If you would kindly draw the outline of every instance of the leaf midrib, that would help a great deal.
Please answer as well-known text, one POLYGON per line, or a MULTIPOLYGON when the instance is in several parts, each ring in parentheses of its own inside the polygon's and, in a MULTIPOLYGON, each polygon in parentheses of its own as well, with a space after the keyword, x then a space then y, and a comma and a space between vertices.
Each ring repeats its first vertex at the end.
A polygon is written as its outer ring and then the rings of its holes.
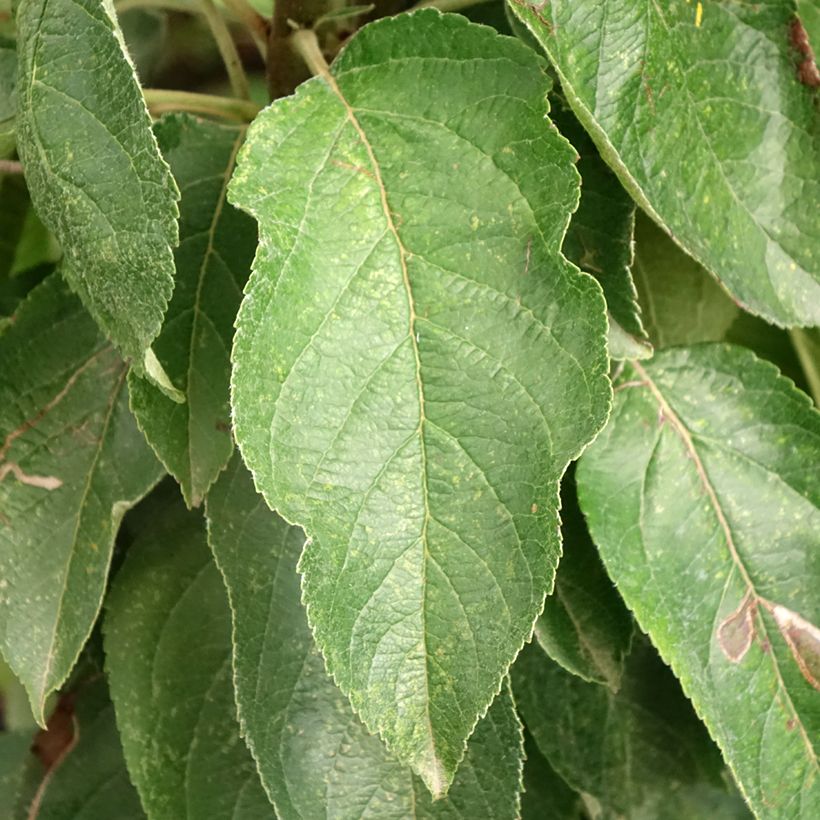
POLYGON ((445 788, 442 767, 436 749, 436 742, 430 712, 430 691, 429 654, 427 644, 426 613, 427 565, 430 558, 428 542, 428 524, 430 519, 426 445, 424 437, 425 409, 424 389, 421 374, 421 363, 415 327, 417 317, 414 299, 407 266, 407 253, 393 219, 381 170, 371 144, 352 107, 343 94, 335 78, 326 67, 322 67, 320 75, 343 106, 347 119, 356 132, 367 154, 379 192, 381 204, 388 230, 394 237, 399 254, 403 285, 405 290, 409 310, 408 331, 414 356, 416 384, 419 402, 419 420, 417 431, 420 447, 424 516, 420 537, 423 553, 421 572, 422 601, 421 606, 421 640, 424 657, 425 691, 424 704, 430 749, 433 759, 433 766, 429 773, 431 791, 438 796, 445 788))

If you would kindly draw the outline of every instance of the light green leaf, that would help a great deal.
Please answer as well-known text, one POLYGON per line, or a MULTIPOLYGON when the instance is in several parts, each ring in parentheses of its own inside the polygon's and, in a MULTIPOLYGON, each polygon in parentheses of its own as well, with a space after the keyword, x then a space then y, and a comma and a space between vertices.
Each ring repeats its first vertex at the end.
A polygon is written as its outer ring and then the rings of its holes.
POLYGON ((28 755, 26 782, 35 790, 18 808, 21 816, 38 820, 101 820, 106 817, 121 820, 140 820, 145 817, 136 791, 130 782, 116 725, 114 712, 105 682, 100 677, 81 685, 71 693, 64 706, 71 716, 67 718, 73 725, 73 736, 65 753, 47 771, 35 755, 28 755))
POLYGON ((176 286, 161 333, 153 347, 165 372, 180 392, 181 403, 170 398, 156 384, 132 374, 129 380, 131 407, 143 432, 171 474, 179 481, 186 501, 190 506, 198 506, 210 486, 231 455, 233 444, 230 432, 229 382, 230 378, 229 354, 235 318, 256 245, 255 222, 225 202, 225 190, 245 131, 181 115, 165 117, 154 129, 181 191, 180 245, 175 253, 177 276, 176 286))
POLYGON ((639 213, 636 220, 634 274, 647 331, 653 344, 660 348, 697 342, 723 340, 727 332, 740 313, 740 309, 714 279, 694 260, 678 248, 671 239, 643 214, 639 213))
POLYGON ((45 698, 66 679, 94 623, 102 601, 116 531, 123 514, 157 482, 162 471, 129 413, 125 377, 127 367, 62 280, 53 274, 22 303, 12 324, 0 338, 0 562, 0 650, 28 692, 36 718, 42 725, 45 698))
POLYGON ((820 416, 803 393, 748 351, 722 344, 665 350, 645 365, 628 365, 616 387, 617 397, 610 424, 581 460, 578 475, 580 502, 605 563, 625 600, 671 666, 719 744, 753 810, 762 818, 815 818, 820 812, 820 780, 815 747, 820 734, 817 685, 818 629, 797 619, 818 623, 820 485, 815 467, 820 459, 820 416))
POLYGON ((6 158, 13 154, 16 145, 15 128, 17 60, 14 43, 0 35, 0 158, 6 158))
POLYGON ((54 232, 65 251, 61 270, 104 331, 139 368, 145 351, 159 331, 173 287, 174 264, 171 248, 177 243, 177 190, 169 169, 159 153, 142 96, 109 0, 19 0, 16 14, 19 50, 17 142, 33 202, 44 223, 54 232))
POLYGON ((524 21, 550 56, 571 106, 625 186, 645 211, 670 232, 676 242, 722 281, 744 307, 780 325, 820 325, 820 210, 806 205, 820 199, 820 133, 815 90, 800 81, 790 31, 796 7, 792 1, 762 3, 619 0, 553 0, 539 5, 510 0, 513 10, 524 21))
POLYGON ((548 762, 570 786, 581 793, 593 816, 680 820, 735 817, 748 815, 741 802, 739 807, 722 785, 720 755, 680 691, 679 685, 645 640, 637 641, 628 659, 622 687, 617 694, 566 672, 533 646, 525 647, 512 671, 515 698, 527 727, 548 762), (707 794, 712 794, 719 809, 713 813, 700 814, 695 809, 707 794))
POLYGON ((574 484, 565 480, 562 489, 562 507, 561 511, 563 552, 552 593, 546 599, 544 610, 535 625, 534 636, 546 653, 566 669, 587 681, 605 684, 615 691, 619 689, 625 656, 629 653, 633 632, 633 621, 607 574, 591 541, 577 503, 574 484))
POLYGON ((230 614, 224 584, 207 547, 204 518, 197 512, 187 512, 174 491, 167 500, 150 497, 140 509, 140 532, 111 588, 104 623, 106 665, 128 769, 148 815, 154 820, 197 818, 242 820, 273 819, 275 815, 263 790, 252 758, 239 733, 232 682, 230 614))
POLYGON ((294 97, 274 103, 252 125, 228 194, 260 222, 260 247, 238 320, 234 351, 233 402, 237 441, 269 504, 312 536, 301 563, 309 619, 331 672, 367 725, 440 796, 446 792, 476 722, 493 700, 511 661, 531 632, 558 559, 557 481, 601 424, 609 406, 604 306, 598 285, 566 261, 558 251, 579 191, 572 150, 545 120, 547 83, 539 58, 522 44, 462 19, 428 10, 381 21, 360 30, 327 74, 305 83, 294 97))
POLYGON ((316 648, 300 600, 300 584, 296 568, 305 538, 300 528, 291 526, 270 510, 254 488, 251 477, 236 455, 208 495, 209 540, 228 587, 234 626, 234 660, 236 691, 243 731, 257 761, 263 781, 280 818, 373 817, 379 820, 414 818, 514 818, 518 812, 522 759, 521 729, 508 688, 504 687, 469 741, 466 754, 447 797, 434 803, 421 780, 391 756, 378 738, 367 733, 345 697, 328 676, 321 656, 316 648))
POLYGON ((594 144, 573 115, 556 104, 552 117, 563 135, 567 137, 579 154, 578 169, 582 179, 581 198, 578 209, 572 216, 562 250, 569 259, 598 280, 606 297, 609 319, 609 353, 613 359, 646 358, 652 354, 652 349, 642 323, 635 286, 630 269, 633 261, 633 234, 635 222, 635 207, 632 200, 598 154, 594 144))
POLYGON ((583 804, 580 795, 569 787, 555 771, 539 750, 530 733, 526 732, 525 737, 524 791, 521 801, 521 820, 579 820, 586 815, 583 810, 583 804))

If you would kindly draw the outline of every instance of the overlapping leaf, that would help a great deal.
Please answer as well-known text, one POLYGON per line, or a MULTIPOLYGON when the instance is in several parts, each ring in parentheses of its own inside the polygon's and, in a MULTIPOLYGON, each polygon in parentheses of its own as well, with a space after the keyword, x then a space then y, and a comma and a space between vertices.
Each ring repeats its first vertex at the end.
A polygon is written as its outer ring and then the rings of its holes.
POLYGON ((574 483, 565 479, 562 489, 562 529, 563 553, 552 592, 546 599, 544 610, 535 625, 534 637, 547 654, 569 671, 588 681, 605 684, 615 691, 619 688, 625 658, 629 651, 633 633, 633 621, 607 574, 589 537, 575 497, 574 483))
POLYGON ((180 245, 175 253, 177 280, 163 329, 153 348, 170 380, 185 400, 176 402, 147 379, 130 376, 131 405, 141 429, 169 471, 179 480, 187 503, 196 507, 232 454, 233 444, 230 432, 229 384, 230 374, 229 354, 234 322, 256 244, 254 221, 225 202, 225 192, 245 130, 177 115, 164 118, 155 128, 159 143, 181 191, 180 245))
POLYGON ((447 798, 433 802, 422 781, 388 752, 381 741, 367 732, 327 673, 301 606, 297 564, 305 536, 267 508, 237 454, 210 493, 207 502, 210 542, 228 588, 234 625, 234 662, 237 700, 243 731, 258 763, 261 777, 280 818, 372 817, 380 820, 414 818, 479 818, 509 820, 518 814, 522 759, 521 727, 506 685, 474 732, 447 798))
POLYGON ((513 687, 522 716, 541 753, 566 782, 583 795, 586 802, 599 816, 678 820, 749 817, 741 800, 727 791, 723 781, 720 755, 680 691, 679 685, 644 640, 637 642, 627 661, 622 687, 617 694, 597 684, 588 683, 560 668, 534 647, 525 647, 513 670, 513 687))
POLYGON ((645 358, 653 352, 643 325, 631 271, 633 260, 633 235, 635 223, 635 204, 601 158, 592 141, 572 114, 557 106, 553 117, 562 134, 568 138, 579 154, 578 169, 582 179, 582 194, 578 209, 572 216, 562 250, 568 258, 600 282, 606 299, 609 317, 609 350, 611 358, 620 359, 645 358))
POLYGON ((445 793, 475 724, 496 694, 508 667, 528 635, 552 580, 558 554, 557 479, 602 423, 608 407, 604 307, 597 284, 568 264, 558 251, 579 191, 572 150, 545 120, 547 82, 537 55, 521 44, 456 17, 426 11, 377 22, 351 40, 330 71, 262 113, 250 130, 228 195, 260 222, 260 250, 240 313, 234 352, 233 399, 237 439, 268 503, 312 536, 302 562, 309 618, 329 668, 371 731, 381 733, 398 757, 416 769, 436 796, 445 793))
POLYGON ((241 820, 272 820, 275 816, 262 787, 254 762, 239 733, 232 681, 230 615, 224 584, 207 547, 204 520, 198 512, 187 512, 171 488, 170 498, 150 498, 140 513, 140 532, 112 586, 107 605, 104 627, 107 670, 128 769, 151 820, 177 820, 182 817, 241 820))
POLYGON ((739 3, 732 0, 699 3, 632 0, 556 0, 541 4, 510 0, 511 7, 533 32, 552 60, 572 107, 630 193, 681 246, 720 279, 743 305, 780 325, 820 325, 820 210, 807 205, 820 199, 820 130, 815 90, 799 70, 805 56, 794 43, 794 2, 739 3))
POLYGON ((173 286, 174 263, 171 248, 177 243, 177 190, 169 170, 157 148, 142 95, 108 0, 20 0, 16 12, 18 38, 17 141, 33 202, 45 224, 57 235, 65 253, 61 269, 103 330, 125 354, 141 366, 146 349, 158 333, 173 286))
MULTIPOLYGON (((138 795, 129 778, 115 721, 114 709, 109 698, 106 683, 100 677, 82 684, 63 697, 63 723, 51 731, 57 738, 50 738, 42 732, 35 741, 34 748, 41 750, 39 756, 29 753, 24 764, 23 787, 16 799, 15 816, 23 820, 68 820, 107 818, 122 820, 141 820, 145 817, 138 795)), ((32 745, 30 738, 26 750, 32 745)))
POLYGON ((815 745, 820 735, 818 665, 820 642, 818 631, 818 541, 820 530, 820 484, 815 466, 820 458, 820 416, 804 394, 749 352, 722 344, 665 350, 645 365, 628 365, 616 389, 617 399, 609 425, 582 459, 578 472, 579 497, 602 557, 625 600, 672 667, 722 749, 755 813, 762 817, 813 818, 820 812, 820 780, 815 745))
POLYGON ((129 414, 125 378, 127 366, 102 336, 83 306, 58 276, 52 275, 21 304, 12 324, 0 338, 0 600, 0 650, 28 691, 36 717, 42 722, 45 699, 66 678, 92 628, 102 600, 115 535, 122 514, 154 485, 163 471, 129 414))

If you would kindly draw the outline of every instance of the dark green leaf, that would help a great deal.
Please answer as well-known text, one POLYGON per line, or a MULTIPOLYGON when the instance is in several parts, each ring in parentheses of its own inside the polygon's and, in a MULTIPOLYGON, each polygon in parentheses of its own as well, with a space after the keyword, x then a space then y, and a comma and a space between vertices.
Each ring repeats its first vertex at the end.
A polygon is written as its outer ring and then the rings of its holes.
MULTIPOLYGON (((36 785, 36 789, 17 810, 30 820, 99 820, 110 818, 120 820, 142 820, 145 816, 136 791, 129 778, 115 721, 114 709, 109 698, 106 683, 100 678, 83 684, 63 698, 62 708, 66 713, 67 728, 71 735, 65 750, 47 767, 35 755, 28 755, 26 782, 30 787, 36 785)), ((42 747, 44 743, 42 733, 37 743, 42 747)))
POLYGON ((553 120, 579 153, 578 169, 582 177, 581 199, 578 209, 572 216, 562 250, 566 256, 583 270, 596 278, 603 288, 609 315, 609 352, 613 359, 647 358, 653 352, 642 323, 635 287, 630 269, 633 259, 633 233, 635 222, 635 204, 599 155, 595 145, 571 113, 556 105, 553 120))
POLYGON ((0 338, 0 612, 0 650, 29 693, 35 715, 42 724, 45 698, 65 680, 90 632, 102 602, 115 534, 122 515, 156 483, 162 470, 130 416, 125 380, 127 367, 62 280, 53 274, 22 303, 11 325, 0 338))
POLYGON ((26 765, 30 756, 30 749, 32 741, 32 731, 0 731, 0 808, 7 818, 17 802, 24 776, 26 765))
POLYGON ((172 498, 164 503, 151 497, 142 513, 141 535, 132 546, 110 592, 104 624, 106 664, 128 769, 151 820, 178 820, 184 818, 273 820, 274 814, 262 788, 254 763, 239 733, 232 680, 230 615, 224 584, 207 547, 204 520, 198 512, 186 512, 180 500, 172 498))
POLYGON ((185 402, 176 402, 152 383, 133 374, 129 380, 132 409, 143 432, 171 474, 180 482, 187 504, 197 507, 234 449, 230 431, 229 383, 230 377, 229 353, 233 334, 233 325, 256 245, 255 222, 225 202, 225 190, 245 131, 181 115, 166 117, 155 128, 159 143, 181 191, 180 245, 175 253, 177 281, 164 326, 153 347, 168 377, 184 396, 185 402))
POLYGON ((19 0, 16 13, 19 51, 17 141, 32 199, 44 223, 54 232, 65 251, 61 270, 105 332, 140 367, 146 350, 157 335, 173 288, 173 247, 177 241, 177 190, 169 170, 158 150, 143 99, 110 4, 101 0, 19 0))
POLYGON ((269 510, 236 454, 208 496, 209 540, 228 587, 234 624, 234 662, 238 704, 243 731, 258 763, 264 783, 280 818, 358 817, 391 818, 513 818, 517 814, 521 781, 522 747, 521 728, 506 685, 476 729, 447 797, 434 803, 421 780, 389 754, 379 739, 367 733, 345 697, 327 675, 321 656, 316 648, 300 600, 300 584, 296 568, 305 535, 269 510))
POLYGON ((525 739, 524 791, 521 802, 521 820, 579 820, 586 816, 583 810, 583 803, 580 795, 569 787, 566 783, 555 771, 541 753, 529 732, 526 732, 525 739))
POLYGON ((633 630, 632 619, 606 572, 588 534, 575 497, 574 481, 568 484, 566 478, 562 490, 562 532, 563 552, 552 594, 547 597, 543 613, 535 624, 534 637, 547 654, 569 671, 588 681, 605 684, 615 691, 619 688, 625 658, 631 645, 633 630))
POLYGON ((229 194, 260 221, 260 250, 239 316, 234 351, 233 402, 237 441, 269 503, 313 537, 302 559, 308 616, 329 668, 371 731, 381 733, 397 756, 416 770, 437 797, 446 792, 477 719, 492 701, 514 656, 530 634, 558 560, 557 481, 601 424, 609 403, 604 308, 599 286, 562 258, 559 248, 579 192, 571 148, 544 120, 548 84, 536 54, 521 44, 454 16, 429 10, 378 21, 353 38, 328 74, 305 83, 294 97, 274 103, 252 124, 229 194))
POLYGON ((646 2, 639 0, 553 0, 539 5, 510 0, 513 9, 532 31, 551 58, 571 106, 627 189, 646 211, 670 232, 677 243, 717 276, 745 307, 780 325, 820 325, 820 209, 810 206, 820 198, 820 133, 815 89, 802 79, 798 66, 803 58, 793 44, 794 2, 646 2))
POLYGON ((644 640, 637 642, 628 659, 621 689, 615 694, 605 687, 589 683, 563 670, 534 647, 524 648, 513 670, 514 691, 521 713, 542 754, 566 782, 583 794, 587 804, 606 817, 690 819, 736 817, 736 805, 722 785, 720 755, 686 701, 677 682, 644 640), (713 794, 719 807, 713 814, 698 814, 694 809, 707 794, 713 794))
POLYGON ((820 461, 820 415, 793 385, 747 351, 722 344, 665 350, 648 363, 628 365, 616 387, 617 397, 610 424, 581 460, 577 476, 581 503, 602 556, 624 599, 672 667, 722 749, 748 801, 760 818, 815 818, 820 812, 820 780, 815 747, 820 734, 816 669, 820 648, 811 642, 818 630, 797 620, 819 623, 820 487, 816 466, 820 461))

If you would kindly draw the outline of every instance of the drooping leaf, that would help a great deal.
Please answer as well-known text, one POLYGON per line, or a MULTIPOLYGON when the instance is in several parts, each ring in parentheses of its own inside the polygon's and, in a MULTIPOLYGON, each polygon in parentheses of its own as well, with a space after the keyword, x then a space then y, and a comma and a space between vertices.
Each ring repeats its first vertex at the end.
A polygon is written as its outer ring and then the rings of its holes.
POLYGON ((0 616, 0 650, 29 693, 35 716, 42 725, 45 698, 65 680, 92 628, 102 601, 116 529, 125 511, 138 500, 159 480, 162 470, 129 413, 125 378, 127 366, 104 338, 79 301, 58 276, 53 275, 35 289, 17 311, 13 323, 0 338, 0 616))
MULTIPOLYGON (((818 646, 790 639, 782 616, 818 624, 820 484, 815 466, 820 456, 820 416, 803 393, 748 351, 725 345, 703 345, 665 350, 648 363, 627 366, 616 389, 617 397, 610 424, 581 460, 578 475, 580 501, 605 564, 625 600, 671 666, 722 749, 750 805, 760 817, 812 818, 820 812, 820 780, 815 747, 820 734, 816 669, 818 646)), ((815 628, 798 626, 798 634, 810 639, 815 628)))
POLYGON ((177 820, 183 817, 242 820, 272 820, 275 816, 263 790, 252 758, 239 733, 232 681, 230 616, 224 584, 207 547, 204 519, 200 513, 186 511, 179 498, 156 500, 153 496, 146 501, 139 535, 113 582, 107 603, 104 624, 106 665, 128 770, 151 820, 177 820))
POLYGON ((634 274, 647 332, 653 344, 660 348, 697 342, 722 340, 740 313, 740 309, 714 279, 707 274, 703 267, 677 247, 668 236, 640 212, 636 218, 634 274))
POLYGON ((562 507, 561 511, 563 552, 552 593, 547 597, 543 613, 536 622, 534 633, 537 642, 548 655, 569 671, 588 681, 604 684, 617 691, 619 687, 625 658, 629 651, 633 633, 633 621, 607 574, 588 534, 576 500, 574 483, 565 478, 562 488, 562 507))
POLYGON ((585 815, 581 796, 566 784, 541 753, 531 735, 528 731, 525 736, 524 792, 521 801, 521 820, 581 820, 585 815))
POLYGON ((181 391, 185 400, 177 403, 152 382, 132 374, 129 380, 132 409, 143 432, 171 474, 179 481, 187 504, 197 507, 215 478, 230 458, 233 446, 230 430, 229 384, 230 376, 229 354, 233 333, 233 325, 257 241, 254 221, 225 202, 225 191, 245 129, 232 128, 182 115, 167 116, 155 128, 159 143, 181 191, 180 244, 175 253, 177 277, 175 289, 162 330, 153 348, 173 385, 181 391))
POLYGON ((13 154, 16 144, 15 129, 17 58, 14 43, 0 35, 0 159, 5 158, 13 154))
POLYGON ((108 337, 140 367, 145 351, 158 334, 173 287, 174 264, 171 248, 177 243, 177 190, 169 170, 159 152, 139 87, 109 0, 19 0, 16 13, 18 38, 17 143, 34 205, 46 225, 54 232, 64 249, 62 271, 108 337))
POLYGON ((582 194, 578 209, 572 216, 562 250, 566 256, 583 270, 596 278, 602 286, 607 303, 609 319, 609 353, 613 359, 645 358, 651 355, 652 349, 643 326, 635 286, 630 269, 633 261, 633 235, 635 223, 635 204, 601 158, 593 142, 570 112, 556 105, 553 117, 562 134, 568 138, 579 154, 578 169, 582 179, 582 194))
POLYGON ((820 325, 820 209, 805 205, 820 198, 820 131, 815 89, 801 80, 798 64, 804 59, 791 41, 795 10, 793 2, 739 3, 729 0, 713 2, 644 2, 640 0, 556 0, 540 4, 509 0, 514 11, 524 21, 550 56, 571 106, 619 178, 640 205, 671 233, 677 243, 718 277, 745 307, 780 325, 820 325))
POLYGON ((235 683, 242 729, 258 763, 260 774, 280 818, 360 817, 389 818, 514 818, 518 812, 522 759, 521 727, 506 685, 475 730, 447 797, 434 803, 421 780, 390 754, 378 738, 369 734, 352 711, 349 702, 329 677, 312 637, 300 599, 300 583, 296 568, 305 535, 269 510, 236 454, 207 497, 209 540, 227 585, 233 614, 235 683))
POLYGON ((726 791, 721 776, 720 754, 681 693, 679 685, 645 640, 637 642, 628 659, 622 687, 616 695, 605 687, 586 682, 560 668, 534 646, 525 647, 512 671, 515 698, 527 727, 547 761, 571 787, 584 794, 586 802, 600 809, 601 816, 677 820, 700 820, 706 816, 713 818, 748 817, 748 812, 726 791), (719 809, 707 815, 694 810, 709 793, 719 809))
MULTIPOLYGON (((64 698, 62 708, 66 713, 69 734, 66 745, 51 757, 28 755, 25 778, 29 791, 20 797, 17 809, 19 816, 39 820, 95 820, 105 818, 120 820, 141 820, 145 817, 138 795, 129 778, 117 729, 114 712, 105 682, 99 678, 84 684, 64 698)), ((35 744, 35 749, 47 742, 42 732, 35 744)))
POLYGON ((437 797, 445 793, 476 721, 495 696, 510 663, 530 633, 558 557, 557 480, 605 418, 609 397, 606 366, 604 305, 597 284, 565 261, 558 250, 579 191, 570 148, 544 120, 547 83, 537 56, 523 45, 457 17, 424 11, 380 21, 359 31, 327 74, 305 83, 293 98, 275 102, 252 125, 228 194, 260 222, 260 250, 240 313, 234 350, 233 403, 237 440, 269 504, 312 536, 301 563, 309 619, 331 672, 371 731, 380 733, 399 758, 414 767, 437 797))

